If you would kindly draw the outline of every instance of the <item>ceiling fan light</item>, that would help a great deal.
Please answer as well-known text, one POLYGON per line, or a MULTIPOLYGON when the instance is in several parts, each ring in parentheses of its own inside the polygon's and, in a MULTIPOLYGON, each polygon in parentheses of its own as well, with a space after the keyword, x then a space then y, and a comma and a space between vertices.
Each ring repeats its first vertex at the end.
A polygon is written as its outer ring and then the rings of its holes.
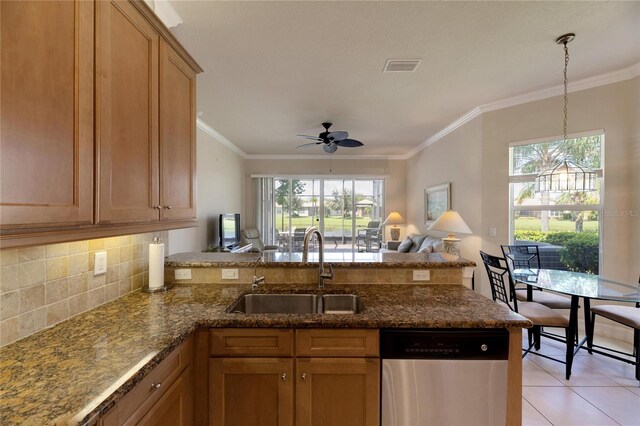
POLYGON ((337 151, 338 147, 334 142, 331 142, 331 143, 323 145, 323 150, 328 153, 333 153, 337 151))

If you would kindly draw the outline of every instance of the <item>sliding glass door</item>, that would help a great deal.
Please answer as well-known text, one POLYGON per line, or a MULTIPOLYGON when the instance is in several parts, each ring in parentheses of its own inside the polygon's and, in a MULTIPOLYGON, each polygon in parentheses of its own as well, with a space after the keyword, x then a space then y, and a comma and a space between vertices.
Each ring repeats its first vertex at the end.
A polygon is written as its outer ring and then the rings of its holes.
MULTIPOLYGON (((322 232, 325 242, 325 251, 376 251, 380 249, 384 193, 384 181, 379 179, 317 179, 273 178, 272 196, 258 197, 265 202, 272 202, 273 206, 262 206, 257 212, 273 211, 271 224, 259 218, 258 223, 263 223, 267 229, 263 229, 263 235, 273 235, 273 242, 278 244, 281 251, 301 251, 304 233, 308 227, 315 226, 322 232)), ((257 185, 267 191, 270 185, 257 185)))

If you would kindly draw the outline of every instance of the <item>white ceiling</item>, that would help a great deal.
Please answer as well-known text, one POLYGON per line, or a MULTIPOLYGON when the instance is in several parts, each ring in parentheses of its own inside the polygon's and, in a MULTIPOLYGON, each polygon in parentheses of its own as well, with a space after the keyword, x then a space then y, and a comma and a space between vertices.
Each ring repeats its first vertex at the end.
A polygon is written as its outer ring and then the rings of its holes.
POLYGON ((198 78, 198 110, 202 112, 201 119, 249 155, 322 154, 321 148, 294 149, 305 141, 294 136, 299 133, 318 134, 322 121, 333 121, 333 130, 348 130, 350 137, 366 143, 363 148, 338 150, 337 155, 404 155, 475 106, 562 84, 563 48, 554 43, 556 36, 573 31, 578 37, 570 45, 569 79, 573 81, 625 68, 640 62, 640 2, 349 2, 310 1, 288 2, 256 1, 171 1, 172 4, 185 22, 174 29, 175 34, 205 70, 198 78), (414 73, 381 73, 388 58, 424 60, 414 73))

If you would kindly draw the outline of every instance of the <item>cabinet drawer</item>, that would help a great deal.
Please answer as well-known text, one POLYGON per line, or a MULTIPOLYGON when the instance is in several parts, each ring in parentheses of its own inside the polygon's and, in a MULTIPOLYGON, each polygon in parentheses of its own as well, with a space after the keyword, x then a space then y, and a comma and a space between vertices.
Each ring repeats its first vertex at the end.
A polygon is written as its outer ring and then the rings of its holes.
POLYGON ((177 348, 155 368, 110 410, 106 414, 101 421, 101 425, 106 426, 128 424, 136 424, 169 388, 176 379, 191 363, 193 356, 193 337, 189 337, 184 343, 177 348), (159 389, 152 385, 160 384, 159 389))
POLYGON ((224 329, 212 329, 210 336, 210 355, 215 356, 292 356, 293 352, 293 331, 290 329, 245 329, 228 328, 224 329))
POLYGON ((352 329, 310 329, 306 330, 296 330, 296 356, 306 356, 321 357, 325 356, 338 357, 377 357, 379 354, 379 345, 378 330, 352 329))

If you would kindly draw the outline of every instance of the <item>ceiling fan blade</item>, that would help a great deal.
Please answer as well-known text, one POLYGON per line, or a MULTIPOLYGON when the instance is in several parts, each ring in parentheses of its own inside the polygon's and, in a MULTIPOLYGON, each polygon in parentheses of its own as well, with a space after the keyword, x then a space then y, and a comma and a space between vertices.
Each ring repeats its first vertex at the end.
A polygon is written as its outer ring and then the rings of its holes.
POLYGON ((322 141, 322 139, 317 136, 314 136, 306 135, 299 134, 296 136, 301 137, 311 140, 322 141))
POLYGON ((348 138, 348 132, 344 131, 333 131, 335 132, 330 132, 327 137, 330 141, 335 142, 341 141, 348 138))
POLYGON ((322 142, 311 142, 313 143, 309 143, 297 146, 296 149, 299 148, 307 147, 317 145, 322 144, 322 142))
POLYGON ((365 145, 361 142, 353 139, 345 139, 343 140, 337 141, 335 142, 338 146, 343 147, 359 147, 365 145))

